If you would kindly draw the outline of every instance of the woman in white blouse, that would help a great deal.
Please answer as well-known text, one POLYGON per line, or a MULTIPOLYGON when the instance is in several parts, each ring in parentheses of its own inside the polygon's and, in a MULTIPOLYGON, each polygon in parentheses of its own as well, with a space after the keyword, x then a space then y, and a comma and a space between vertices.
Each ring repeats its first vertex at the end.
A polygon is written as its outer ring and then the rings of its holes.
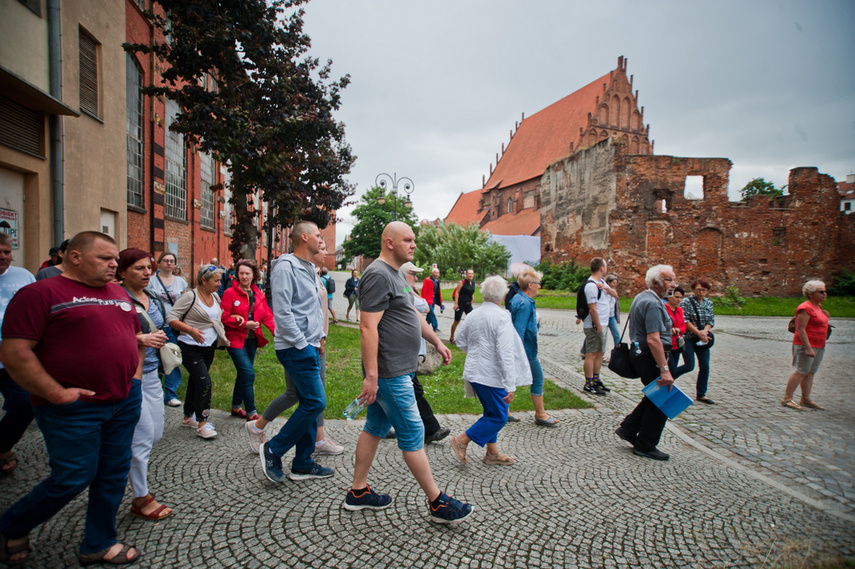
POLYGON ((513 398, 517 386, 532 384, 532 374, 521 339, 514 329, 510 313, 503 308, 503 300, 508 289, 506 281, 498 275, 486 278, 480 289, 485 303, 470 314, 461 326, 456 337, 458 348, 467 353, 463 375, 466 385, 466 397, 477 396, 485 412, 469 429, 451 439, 450 445, 460 463, 469 463, 466 454, 467 444, 471 441, 482 447, 486 446, 486 454, 482 462, 489 465, 512 465, 515 459, 500 452, 497 445, 497 435, 507 422, 509 405, 513 398))

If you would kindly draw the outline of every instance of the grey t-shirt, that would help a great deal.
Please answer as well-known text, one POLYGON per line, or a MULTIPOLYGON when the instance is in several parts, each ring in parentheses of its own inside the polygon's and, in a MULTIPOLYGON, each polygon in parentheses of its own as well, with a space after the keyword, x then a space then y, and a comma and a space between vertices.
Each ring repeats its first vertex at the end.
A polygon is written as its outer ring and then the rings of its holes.
POLYGON ((669 349, 671 345, 671 320, 660 297, 648 289, 635 297, 631 305, 629 317, 630 321, 631 341, 647 344, 647 335, 652 332, 658 332, 665 349, 669 349))
POLYGON ((421 334, 421 327, 418 315, 415 311, 411 289, 399 272, 378 258, 365 271, 360 281, 359 292, 359 300, 362 312, 374 313, 383 312, 378 328, 379 341, 378 356, 378 377, 388 378, 397 377, 417 371, 421 334))

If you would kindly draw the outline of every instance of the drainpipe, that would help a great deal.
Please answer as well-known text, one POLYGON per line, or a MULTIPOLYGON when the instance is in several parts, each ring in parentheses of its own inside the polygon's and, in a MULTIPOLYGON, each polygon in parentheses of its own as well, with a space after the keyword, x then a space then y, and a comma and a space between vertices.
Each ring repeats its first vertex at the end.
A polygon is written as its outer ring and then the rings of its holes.
MULTIPOLYGON (((49 118, 50 158, 50 190, 53 207, 53 239, 52 246, 57 246, 64 238, 64 198, 63 175, 63 141, 62 120, 59 115, 51 114, 49 118)), ((59 8, 59 0, 47 0, 48 12, 49 82, 50 95, 58 100, 62 100, 61 63, 61 38, 59 8)))

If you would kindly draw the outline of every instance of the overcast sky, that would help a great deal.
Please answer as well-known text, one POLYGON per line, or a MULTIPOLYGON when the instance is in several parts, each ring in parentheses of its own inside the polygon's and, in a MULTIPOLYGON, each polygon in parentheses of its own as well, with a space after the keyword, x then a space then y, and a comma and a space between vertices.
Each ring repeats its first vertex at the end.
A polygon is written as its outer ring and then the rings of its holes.
MULTIPOLYGON (((306 5, 305 30, 312 39, 312 56, 333 60, 333 77, 352 76, 337 117, 346 124, 347 139, 358 158, 349 179, 357 185, 357 197, 371 187, 380 172, 410 177, 416 185, 411 199, 421 220, 446 216, 460 193, 478 189, 522 113, 529 116, 616 68, 618 55, 626 56, 656 154, 692 157, 728 157, 734 164, 730 177, 730 199, 754 176, 785 185, 790 168, 811 165, 840 181, 855 169, 855 1, 726 0, 717 2, 612 0, 583 2, 567 0, 434 0, 426 3, 398 0, 313 0, 306 5)), ((342 209, 336 244, 343 240, 353 222, 349 208, 342 209)))

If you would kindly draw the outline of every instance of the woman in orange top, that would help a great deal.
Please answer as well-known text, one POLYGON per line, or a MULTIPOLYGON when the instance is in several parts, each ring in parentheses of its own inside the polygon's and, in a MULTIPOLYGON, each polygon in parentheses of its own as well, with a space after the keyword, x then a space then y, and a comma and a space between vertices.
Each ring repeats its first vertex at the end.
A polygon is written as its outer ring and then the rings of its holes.
POLYGON ((827 311, 821 309, 821 304, 827 297, 826 285, 821 281, 813 280, 804 284, 802 291, 807 300, 797 307, 795 320, 796 326, 793 343, 793 365, 795 369, 788 381, 782 405, 799 411, 804 407, 821 410, 825 409, 810 399, 810 394, 814 376, 820 365, 823 358, 828 331, 829 320, 827 311), (801 397, 800 406, 792 399, 797 386, 801 386, 801 397))

